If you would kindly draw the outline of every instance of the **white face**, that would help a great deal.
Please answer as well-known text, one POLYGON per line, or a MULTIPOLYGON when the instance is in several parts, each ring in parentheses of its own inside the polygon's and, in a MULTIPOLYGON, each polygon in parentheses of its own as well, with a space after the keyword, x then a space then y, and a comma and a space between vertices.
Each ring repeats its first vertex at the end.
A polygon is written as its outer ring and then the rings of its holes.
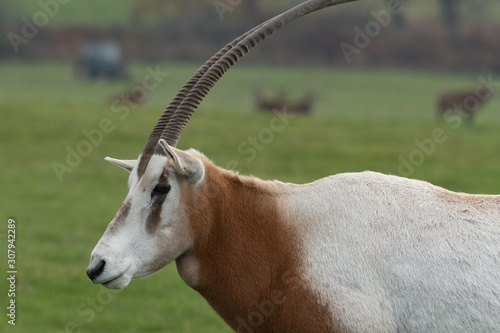
POLYGON ((187 251, 192 245, 192 240, 187 219, 180 201, 180 182, 184 180, 177 173, 170 158, 153 154, 142 177, 138 179, 137 170, 137 164, 132 161, 121 161, 128 166, 120 165, 128 170, 133 166, 129 180, 129 192, 122 205, 92 252, 90 262, 87 273, 94 283, 102 284, 106 287, 120 289, 126 287, 133 278, 145 277, 155 272, 187 251))

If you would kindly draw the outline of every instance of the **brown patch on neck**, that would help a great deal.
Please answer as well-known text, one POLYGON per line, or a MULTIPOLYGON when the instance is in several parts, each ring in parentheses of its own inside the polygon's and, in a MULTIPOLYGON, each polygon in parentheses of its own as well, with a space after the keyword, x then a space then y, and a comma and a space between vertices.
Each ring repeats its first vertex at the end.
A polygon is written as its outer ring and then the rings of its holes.
POLYGON ((278 194, 266 183, 250 178, 241 178, 235 174, 223 171, 211 164, 205 162, 206 174, 200 189, 191 190, 186 185, 182 190, 182 202, 186 203, 186 211, 188 215, 194 239, 194 255, 199 266, 197 283, 193 288, 200 292, 221 317, 237 332, 337 332, 329 311, 326 305, 321 305, 300 274, 302 270, 301 247, 293 229, 284 220, 278 208, 278 194))

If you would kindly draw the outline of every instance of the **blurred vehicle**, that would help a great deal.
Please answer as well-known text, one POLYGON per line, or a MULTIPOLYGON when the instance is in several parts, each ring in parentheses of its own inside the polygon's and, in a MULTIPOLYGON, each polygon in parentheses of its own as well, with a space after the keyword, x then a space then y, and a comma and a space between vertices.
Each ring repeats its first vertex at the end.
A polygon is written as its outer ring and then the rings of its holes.
POLYGON ((126 79, 128 76, 125 70, 124 65, 123 58, 120 46, 114 42, 88 42, 82 46, 79 58, 76 65, 76 73, 77 77, 82 78, 94 79, 96 78, 119 79, 126 79))

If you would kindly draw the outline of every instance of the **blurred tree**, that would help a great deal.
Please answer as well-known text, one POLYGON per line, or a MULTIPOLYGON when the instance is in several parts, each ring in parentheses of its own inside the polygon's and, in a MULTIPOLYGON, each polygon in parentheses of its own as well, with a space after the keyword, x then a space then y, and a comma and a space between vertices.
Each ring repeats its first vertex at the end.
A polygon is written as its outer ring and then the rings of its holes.
POLYGON ((5 11, 4 0, 0 0, 0 34, 1 32, 3 37, 3 29, 5 26, 5 11))
MULTIPOLYGON (((392 16, 393 21, 396 26, 396 27, 401 28, 405 26, 406 24, 406 22, 403 12, 397 14, 392 16)), ((394 1, 392 0, 386 0, 387 6, 389 8, 393 6, 394 1)))
POLYGON ((241 2, 244 11, 247 16, 252 18, 259 17, 260 12, 259 10, 258 1, 256 0, 245 0, 241 2))
POLYGON ((256 0, 214 0, 212 3, 215 10, 222 22, 225 18, 227 13, 231 13, 231 17, 232 17, 239 22, 254 21, 262 16, 262 9, 260 5, 262 1, 256 0))
POLYGON ((455 41, 457 36, 458 22, 458 7, 460 3, 460 0, 441 0, 441 7, 442 17, 445 27, 447 31, 449 40, 453 43, 455 41))
POLYGON ((7 32, 5 11, 4 0, 0 0, 0 37, 1 35, 0 44, 0 56, 4 55, 7 51, 7 47, 8 43, 6 41, 7 32))

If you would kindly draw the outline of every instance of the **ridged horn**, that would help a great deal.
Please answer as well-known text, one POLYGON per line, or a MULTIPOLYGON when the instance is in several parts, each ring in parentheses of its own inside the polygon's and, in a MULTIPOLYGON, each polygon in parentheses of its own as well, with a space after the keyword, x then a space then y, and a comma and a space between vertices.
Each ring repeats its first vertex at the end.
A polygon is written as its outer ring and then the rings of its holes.
POLYGON ((298 18, 315 11, 328 7, 358 0, 309 0, 261 24, 247 32, 230 43, 205 62, 185 84, 163 112, 149 137, 142 153, 137 172, 140 178, 141 177, 152 154, 164 154, 163 149, 159 148, 157 144, 160 138, 164 139, 170 146, 176 146, 184 128, 191 116, 210 90, 228 69, 260 42, 287 24, 298 18))
POLYGON ((138 169, 139 178, 143 174, 149 160, 153 153, 160 154, 164 154, 164 151, 157 145, 162 133, 168 126, 170 119, 177 109, 178 107, 193 87, 202 77, 215 62, 239 42, 239 41, 259 27, 256 27, 233 41, 220 50, 215 54, 198 69, 189 80, 188 80, 162 113, 148 139, 142 153, 138 169))
POLYGON ((207 94, 215 84, 224 74, 227 70, 259 43, 287 24, 303 16, 315 11, 328 7, 358 0, 309 0, 269 20, 241 36, 230 44, 234 46, 217 59, 195 84, 187 95, 179 105, 177 109, 171 117, 169 122, 162 132, 161 137, 170 145, 175 147, 181 135, 183 130, 191 116, 207 94))

